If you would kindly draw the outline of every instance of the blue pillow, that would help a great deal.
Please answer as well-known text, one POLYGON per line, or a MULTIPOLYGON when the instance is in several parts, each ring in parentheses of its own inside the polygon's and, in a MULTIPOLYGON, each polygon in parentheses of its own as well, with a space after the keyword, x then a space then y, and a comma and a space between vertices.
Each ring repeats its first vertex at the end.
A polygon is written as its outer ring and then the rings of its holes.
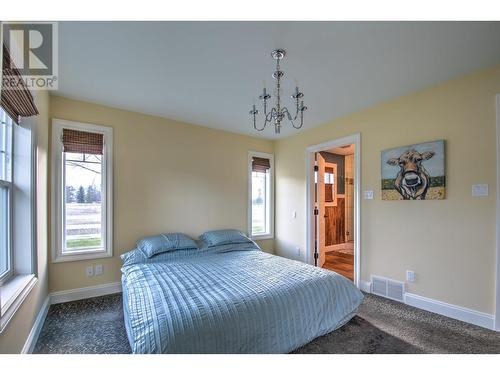
POLYGON ((120 255, 123 263, 123 267, 135 264, 145 263, 159 263, 176 261, 188 256, 195 256, 204 251, 196 251, 196 249, 189 248, 191 249, 185 249, 173 251, 169 251, 157 254, 151 257, 146 257, 143 252, 137 249, 132 250, 120 255))
POLYGON ((206 243, 210 246, 215 246, 220 245, 241 243, 254 242, 247 237, 244 233, 238 230, 230 229, 225 230, 220 230, 208 231, 204 233, 200 236, 200 240, 206 243))
POLYGON ((178 250, 191 249, 198 249, 198 247, 194 241, 183 233, 168 233, 144 238, 137 242, 137 249, 141 251, 148 258, 160 253, 178 250))

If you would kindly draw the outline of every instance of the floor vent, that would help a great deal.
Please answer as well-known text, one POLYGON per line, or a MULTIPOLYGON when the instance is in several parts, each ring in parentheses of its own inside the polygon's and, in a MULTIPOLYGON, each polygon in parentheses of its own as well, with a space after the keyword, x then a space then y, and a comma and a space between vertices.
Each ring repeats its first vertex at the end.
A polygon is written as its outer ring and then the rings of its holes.
POLYGON ((404 283, 382 277, 372 275, 371 279, 372 283, 372 288, 371 292, 374 294, 395 300, 403 302, 404 298, 404 283))

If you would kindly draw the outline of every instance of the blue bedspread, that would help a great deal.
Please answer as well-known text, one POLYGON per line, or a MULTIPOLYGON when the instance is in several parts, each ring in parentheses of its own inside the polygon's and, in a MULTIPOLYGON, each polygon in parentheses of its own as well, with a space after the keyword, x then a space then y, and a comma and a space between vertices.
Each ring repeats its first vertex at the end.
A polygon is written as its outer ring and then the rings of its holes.
POLYGON ((210 249, 187 252, 182 256, 172 254, 171 258, 124 266, 122 278, 126 327, 133 353, 287 353, 343 325, 353 317, 364 296, 350 281, 336 273, 263 252, 253 244, 239 244, 210 249))

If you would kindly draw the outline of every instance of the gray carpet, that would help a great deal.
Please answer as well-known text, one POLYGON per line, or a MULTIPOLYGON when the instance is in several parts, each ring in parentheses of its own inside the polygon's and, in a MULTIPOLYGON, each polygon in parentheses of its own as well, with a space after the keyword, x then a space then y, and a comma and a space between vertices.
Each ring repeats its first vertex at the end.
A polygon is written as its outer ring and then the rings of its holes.
MULTIPOLYGON (((500 333, 495 332, 417 309, 397 302, 371 295, 366 295, 358 314, 348 324, 333 332, 321 337, 298 349, 294 353, 312 354, 325 353, 500 353, 500 333)), ((51 306, 34 351, 34 353, 131 353, 124 326, 121 294, 107 296, 61 304, 51 306)))

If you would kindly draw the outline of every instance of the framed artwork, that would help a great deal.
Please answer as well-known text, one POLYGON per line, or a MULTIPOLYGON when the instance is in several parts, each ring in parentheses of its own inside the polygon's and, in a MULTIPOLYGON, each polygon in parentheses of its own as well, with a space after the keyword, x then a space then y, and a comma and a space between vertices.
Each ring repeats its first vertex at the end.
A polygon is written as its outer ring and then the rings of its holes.
POLYGON ((445 199, 445 144, 444 140, 440 140, 426 143, 417 144, 385 150, 381 154, 381 174, 382 200, 424 200, 445 199))

